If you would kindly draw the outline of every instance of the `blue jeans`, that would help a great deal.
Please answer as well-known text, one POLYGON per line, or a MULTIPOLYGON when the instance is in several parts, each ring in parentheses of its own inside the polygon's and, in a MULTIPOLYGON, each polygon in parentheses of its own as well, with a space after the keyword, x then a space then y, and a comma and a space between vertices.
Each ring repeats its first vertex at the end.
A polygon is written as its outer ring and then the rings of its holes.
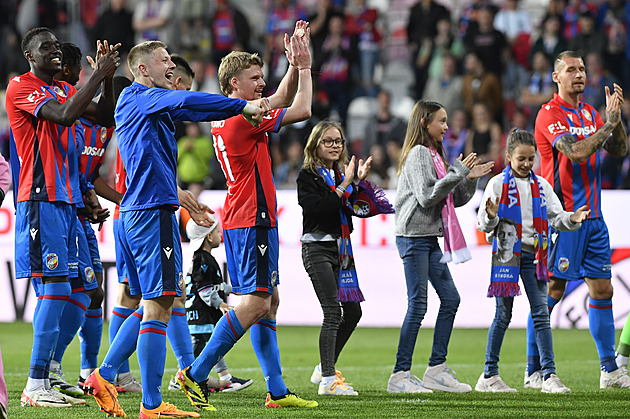
MULTIPOLYGON (((536 276, 536 269, 534 263, 535 257, 533 253, 523 252, 521 257, 520 276, 530 304, 532 317, 534 324, 536 339, 540 355, 542 371, 545 376, 555 372, 552 336, 550 325, 547 298, 547 285, 545 281, 538 280, 536 276)), ((505 333, 511 320, 514 297, 496 297, 496 308, 495 317, 489 330, 488 335, 484 373, 488 377, 500 374, 498 370, 499 355, 505 333)))
POLYGON ((434 366, 445 362, 454 320, 460 301, 460 297, 452 278, 447 265, 439 262, 443 254, 440 248, 436 237, 404 237, 396 236, 396 243, 399 254, 403 261, 407 289, 408 309, 401 329, 394 372, 411 370, 412 359, 418 332, 427 310, 427 284, 430 280, 440 300, 440 306, 435 325, 432 350, 428 366, 434 366))

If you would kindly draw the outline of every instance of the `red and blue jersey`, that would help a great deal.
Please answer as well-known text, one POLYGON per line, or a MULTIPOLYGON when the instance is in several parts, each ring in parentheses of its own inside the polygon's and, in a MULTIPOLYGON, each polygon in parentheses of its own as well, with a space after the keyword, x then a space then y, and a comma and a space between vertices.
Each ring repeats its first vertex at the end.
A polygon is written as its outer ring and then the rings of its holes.
POLYGON ((106 149, 112 137, 114 131, 114 127, 108 128, 92 123, 82 117, 80 121, 85 133, 85 144, 81 154, 81 163, 80 165, 81 171, 85 174, 87 181, 92 182, 98 177, 98 172, 103 162, 106 149))
POLYGON ((580 141, 595 133, 604 123, 596 109, 584 102, 579 102, 578 107, 574 108, 556 94, 552 100, 543 105, 537 116, 535 126, 535 138, 541 157, 541 173, 544 178, 549 181, 566 211, 574 211, 585 204, 591 211, 591 218, 601 217, 601 173, 600 150, 596 151, 583 163, 572 162, 568 157, 555 148, 556 141, 562 136, 569 135, 575 137, 576 141, 580 141))
POLYGON ((61 201, 71 204, 83 201, 79 183, 79 160, 77 155, 76 126, 66 127, 37 117, 44 103, 53 100, 63 103, 76 92, 76 88, 65 82, 55 80, 52 85, 48 85, 30 72, 12 78, 8 85, 6 95, 6 108, 11 128, 11 139, 14 143, 19 165, 19 173, 17 184, 17 202, 32 200, 37 201, 61 201))
MULTIPOLYGON (((115 166, 115 190, 120 193, 124 195, 127 189, 126 186, 126 171, 124 165, 120 156, 120 153, 117 148, 117 152, 115 166)), ((120 207, 116 204, 113 217, 115 219, 119 219, 120 207)))
POLYGON ((225 230, 258 226, 267 227, 277 227, 277 212, 276 190, 273 178, 271 160, 268 149, 268 131, 277 132, 280 128, 286 108, 272 110, 270 115, 263 118, 263 122, 257 127, 253 126, 241 116, 237 116, 221 121, 211 122, 213 142, 215 153, 227 180, 228 191, 223 211, 222 222, 225 230))

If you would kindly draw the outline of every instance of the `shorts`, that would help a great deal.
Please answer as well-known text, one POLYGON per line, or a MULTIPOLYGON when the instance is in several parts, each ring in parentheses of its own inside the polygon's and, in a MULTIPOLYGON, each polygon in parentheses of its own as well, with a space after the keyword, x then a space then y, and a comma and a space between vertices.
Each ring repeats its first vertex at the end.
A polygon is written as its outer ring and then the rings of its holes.
POLYGON ((142 294, 143 299, 151 299, 163 296, 181 296, 183 283, 181 242, 174 208, 166 206, 151 209, 120 212, 118 236, 127 270, 131 295, 142 294))
POLYGON ((119 218, 113 218, 113 228, 115 247, 115 257, 118 280, 119 283, 128 283, 128 276, 127 269, 123 254, 122 249, 120 242, 120 226, 121 224, 119 218))
POLYGON ((47 277, 78 277, 77 241, 77 218, 74 205, 59 201, 50 202, 46 201, 24 201, 17 203, 15 233, 15 264, 16 278, 47 277))
POLYGON ((272 294, 274 286, 279 284, 278 266, 279 248, 278 228, 258 227, 249 227, 240 229, 223 230, 228 272, 234 293, 249 294, 259 290, 272 294))
POLYGON ((581 280, 586 277, 596 279, 611 279, 611 254, 608 230, 603 218, 592 218, 584 221, 579 229, 575 231, 560 231, 550 246, 549 266, 553 277, 571 281, 581 280))
MULTIPOLYGON (((77 216, 77 226, 78 266, 78 277, 71 278, 72 292, 78 292, 87 291, 98 288, 98 283, 96 280, 95 271, 92 264, 92 259, 85 228, 84 222, 88 220, 83 220, 77 216)), ((90 226, 88 225, 89 230, 93 232, 90 226)))

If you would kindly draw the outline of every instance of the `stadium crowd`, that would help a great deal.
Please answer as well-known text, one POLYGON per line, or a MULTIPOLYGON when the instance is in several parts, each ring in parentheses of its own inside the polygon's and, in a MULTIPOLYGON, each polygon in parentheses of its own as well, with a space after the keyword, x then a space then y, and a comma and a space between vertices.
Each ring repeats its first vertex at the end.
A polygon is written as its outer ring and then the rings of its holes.
MULTIPOLYGON (((375 156, 369 179, 388 189, 397 187, 396 172, 405 129, 413 104, 418 99, 439 100, 446 108, 450 128, 447 135, 448 155, 452 162, 459 154, 472 151, 496 162, 494 173, 502 171, 505 139, 512 127, 532 129, 539 107, 553 97, 555 86, 551 78, 553 56, 564 49, 580 50, 585 59, 589 81, 583 98, 601 111, 604 105, 603 85, 630 83, 630 6, 620 0, 469 0, 458 2, 447 0, 266 0, 262 2, 223 0, 214 1, 184 0, 180 8, 175 0, 83 0, 76 2, 53 0, 6 0, 1 3, 0 94, 0 151, 8 157, 8 121, 4 107, 4 90, 9 77, 29 70, 20 50, 21 37, 32 27, 45 26, 54 30, 62 40, 72 41, 89 55, 97 38, 121 43, 122 64, 131 46, 144 40, 159 39, 190 62, 195 73, 194 90, 219 93, 217 70, 221 58, 233 49, 258 52, 265 62, 265 96, 275 91, 287 68, 281 35, 291 31, 293 23, 300 18, 310 21, 314 73, 313 118, 300 124, 285 127, 271 136, 270 147, 277 187, 294 189, 308 133, 317 122, 328 118, 342 123, 357 157, 375 156)), ((195 148, 209 143, 209 124, 201 124, 199 129, 180 124, 176 136, 180 142, 180 185, 194 191, 225 188, 224 177, 213 154, 194 152, 195 148)), ((605 189, 630 189, 630 158, 603 157, 602 184, 605 189)), ((115 165, 106 163, 103 175, 113 179, 115 165)), ((92 71, 85 61, 79 87, 92 71)), ((131 76, 124 63, 116 74, 131 76)))

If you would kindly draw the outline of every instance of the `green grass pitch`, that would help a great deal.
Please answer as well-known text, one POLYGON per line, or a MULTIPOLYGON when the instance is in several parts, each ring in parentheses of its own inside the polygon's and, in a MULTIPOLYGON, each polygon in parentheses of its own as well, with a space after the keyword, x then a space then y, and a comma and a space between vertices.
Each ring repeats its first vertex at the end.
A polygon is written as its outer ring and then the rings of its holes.
MULTIPOLYGON (((599 364, 595 347, 588 330, 553 330, 558 375, 573 391, 567 395, 551 395, 522 387, 525 362, 525 334, 523 330, 508 330, 503 346, 500 373, 507 384, 518 389, 517 394, 499 394, 477 393, 457 394, 438 392, 431 394, 390 394, 386 392, 386 384, 394 363, 399 331, 395 329, 358 328, 336 365, 359 393, 358 397, 317 396, 317 387, 310 383, 310 376, 318 358, 318 327, 281 327, 277 330, 285 380, 291 390, 303 397, 316 399, 320 405, 317 409, 264 409, 265 385, 248 337, 243 338, 228 355, 226 360, 233 375, 256 380, 251 387, 237 392, 214 394, 210 397, 218 412, 201 412, 203 418, 301 417, 334 418, 485 418, 492 417, 527 418, 630 417, 630 390, 615 389, 599 390, 599 364)), ((19 399, 27 377, 32 339, 31 325, 23 323, 0 323, 0 339, 9 394, 9 418, 104 418, 93 399, 88 397, 88 406, 63 409, 20 407, 19 399)), ((460 380, 474 386, 483 369, 487 330, 456 329, 453 333, 448 360, 460 380)), ((430 352, 432 329, 421 329, 416 347, 412 373, 422 378, 430 352)), ((181 408, 193 410, 182 392, 166 390, 168 381, 176 371, 176 360, 169 349, 163 385, 163 398, 181 408)), ((78 340, 74 339, 63 361, 64 372, 70 381, 77 379, 80 364, 78 340)), ((130 418, 139 416, 140 395, 122 394, 118 399, 130 418)), ((108 347, 106 324, 100 361, 108 347)), ((132 372, 139 377, 136 355, 131 360, 132 372)))

